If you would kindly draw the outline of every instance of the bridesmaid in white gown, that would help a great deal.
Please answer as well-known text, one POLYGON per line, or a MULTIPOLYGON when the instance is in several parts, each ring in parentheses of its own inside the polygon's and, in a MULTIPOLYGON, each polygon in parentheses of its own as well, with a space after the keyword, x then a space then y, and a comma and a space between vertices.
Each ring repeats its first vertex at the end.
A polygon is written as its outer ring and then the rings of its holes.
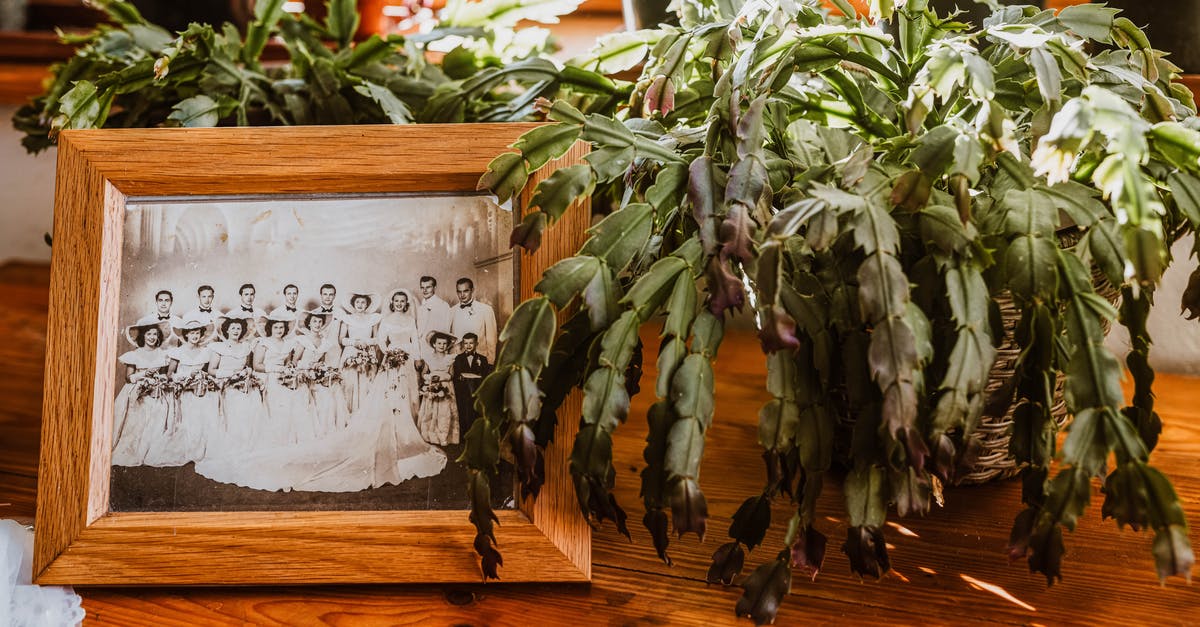
POLYGON ((330 314, 319 311, 310 311, 305 313, 296 338, 297 353, 296 362, 297 369, 303 374, 309 394, 308 406, 315 436, 322 437, 347 423, 347 411, 338 391, 337 379, 340 375, 337 369, 338 341, 327 325, 330 314))
POLYGON ((165 381, 163 374, 168 363, 166 352, 162 347, 167 337, 167 323, 129 326, 126 330, 126 338, 136 348, 119 356, 118 360, 125 365, 125 384, 115 399, 112 464, 123 466, 144 465, 151 443, 162 441, 170 414, 171 394, 162 388, 165 381))
MULTIPOLYGON (((318 439, 287 443, 266 444, 240 454, 230 454, 205 460, 195 466, 198 473, 215 480, 263 490, 349 492, 398 483, 416 477, 428 477, 440 473, 446 464, 446 456, 440 449, 425 442, 403 402, 395 412, 387 403, 387 397, 377 385, 362 395, 361 402, 347 428, 334 431, 318 439)), ((313 316, 308 323, 310 333, 320 323, 313 323, 321 317, 313 316)), ((272 333, 281 333, 284 329, 276 324, 272 333)), ((301 348, 300 361, 305 359, 305 351, 301 348)), ((314 343, 310 337, 300 342, 314 343)))
POLYGON ((380 349, 383 355, 383 364, 385 380, 384 394, 386 403, 396 413, 404 409, 410 419, 415 419, 419 405, 419 375, 416 370, 419 344, 414 305, 415 301, 412 293, 405 289, 393 290, 388 300, 389 313, 380 321, 377 334, 380 349))
POLYGON ((254 327, 249 319, 230 312, 218 319, 217 341, 208 345, 211 355, 209 371, 216 379, 221 390, 220 399, 222 422, 219 431, 209 436, 210 444, 218 443, 227 450, 242 450, 253 445, 259 426, 267 420, 263 394, 263 381, 254 372, 251 366, 251 356, 253 347, 254 327))
POLYGON ((155 460, 152 453, 146 463, 153 465, 180 465, 202 459, 206 451, 208 434, 218 432, 220 423, 219 395, 215 388, 215 381, 206 371, 212 356, 204 342, 212 333, 213 325, 203 320, 191 318, 181 322, 174 332, 183 340, 182 345, 168 350, 167 354, 170 359, 167 371, 168 377, 181 386, 166 438, 180 440, 184 454, 183 459, 175 458, 168 454, 173 447, 164 447, 164 456, 155 460))
POLYGON ((421 368, 422 376, 421 401, 418 417, 418 426, 421 434, 427 442, 441 445, 459 443, 460 430, 452 379, 453 362, 455 355, 449 351, 457 339, 452 336, 439 330, 428 333, 427 340, 433 351, 427 351, 421 368))
POLYGON ((259 339, 253 352, 252 362, 254 370, 262 375, 265 380, 264 398, 267 411, 267 419, 259 432, 258 445, 266 445, 292 443, 313 437, 311 422, 307 417, 307 390, 302 390, 294 362, 296 347, 295 339, 288 334, 295 318, 289 314, 273 314, 265 317, 263 327, 264 337, 259 339))
POLYGON ((371 392, 379 366, 376 335, 381 316, 373 312, 378 306, 378 296, 373 293, 352 292, 344 306, 347 313, 340 318, 340 343, 342 350, 339 362, 341 372, 344 401, 351 421, 371 392))

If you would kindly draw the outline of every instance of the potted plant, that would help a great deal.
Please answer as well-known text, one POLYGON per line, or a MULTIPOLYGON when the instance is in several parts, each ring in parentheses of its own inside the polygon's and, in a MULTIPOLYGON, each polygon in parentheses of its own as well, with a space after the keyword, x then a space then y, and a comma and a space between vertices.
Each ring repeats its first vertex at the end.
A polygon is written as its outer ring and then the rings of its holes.
MULTIPOLYGON (((1062 535, 1090 503, 1092 478, 1104 480, 1102 513, 1122 526, 1152 529, 1159 577, 1190 574, 1193 558, 1182 511, 1170 482, 1147 461, 1162 425, 1154 411, 1145 320, 1172 241, 1200 226, 1200 119, 1175 67, 1115 10, 1088 4, 1053 13, 1032 7, 1000 9, 982 31, 970 32, 919 1, 871 3, 871 12, 834 0, 840 16, 812 3, 724 3, 695 0, 681 3, 682 26, 607 38, 581 66, 614 71, 645 61, 641 78, 620 116, 585 114, 564 101, 541 103, 552 123, 536 129, 495 160, 480 185, 505 200, 523 186, 528 173, 581 139, 592 145, 586 164, 565 168, 541 183, 512 241, 530 249, 575 197, 614 186, 621 201, 577 254, 551 267, 507 324, 496 370, 482 385, 464 456, 473 469, 474 512, 486 574, 497 562, 486 481, 503 442, 512 450, 524 491, 538 491, 541 455, 554 421, 578 418, 555 413, 569 389, 583 388, 583 412, 570 460, 579 504, 592 521, 624 523, 626 515, 613 498, 612 431, 625 422, 640 373, 639 327, 661 324, 661 341, 642 472, 643 520, 664 560, 671 532, 705 534, 707 514, 698 468, 713 410, 713 372, 727 312, 746 307, 757 317, 772 399, 758 413, 766 468, 763 491, 742 503, 707 576, 730 584, 772 523, 787 525, 785 546, 745 578, 737 612, 770 621, 794 570, 817 573, 827 541, 813 513, 825 482, 842 480, 849 523, 841 546, 858 575, 877 577, 889 568, 883 525, 892 505, 899 516, 925 512, 943 486, 972 464, 982 420, 1008 420, 1004 449, 1019 465, 1023 489, 1008 554, 1053 582, 1061 576, 1062 535), (1134 379, 1133 402, 1125 405, 1119 384, 1123 366, 1102 344, 1107 324, 1124 324, 1134 341, 1126 363, 1134 379), (1014 345, 1016 362, 997 391, 987 392, 998 345, 1014 345), (1061 449, 1057 445, 1056 382, 1060 382, 1070 425, 1061 449), (772 521, 770 502, 783 496, 795 506, 790 521, 772 521), (896 38, 879 27, 887 19, 896 23, 896 38), (1119 310, 1102 294, 1120 291, 1119 310), (1012 303, 1007 321, 997 301, 1012 303)), ((1183 306, 1200 313, 1200 275, 1194 275, 1183 306)))
POLYGON ((244 34, 232 25, 193 24, 176 34, 147 21, 132 4, 118 0, 98 0, 91 4, 105 11, 112 21, 85 35, 63 35, 79 49, 68 61, 52 67, 53 78, 45 92, 15 114, 14 125, 25 134, 23 145, 33 153, 53 145, 58 130, 76 128, 185 126, 406 123, 413 122, 519 121, 533 116, 533 101, 539 97, 567 97, 587 111, 606 111, 626 96, 619 87, 605 76, 579 68, 562 68, 548 58, 549 42, 545 31, 516 40, 512 29, 522 20, 549 22, 578 5, 580 0, 564 2, 486 0, 482 2, 449 1, 439 24, 430 32, 412 36, 371 37, 355 43, 354 37, 360 19, 353 0, 329 0, 324 22, 283 12, 283 0, 260 0, 244 34), (281 40, 286 62, 268 62, 261 57, 269 41, 281 40), (434 53, 429 45, 435 41, 450 52, 434 53))

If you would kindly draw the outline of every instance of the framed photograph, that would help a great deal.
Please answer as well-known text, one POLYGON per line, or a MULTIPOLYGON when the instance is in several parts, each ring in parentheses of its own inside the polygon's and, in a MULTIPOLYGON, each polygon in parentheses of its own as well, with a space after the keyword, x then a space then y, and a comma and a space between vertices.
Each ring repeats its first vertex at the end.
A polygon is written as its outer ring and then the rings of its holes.
MULTIPOLYGON (((475 189, 488 164, 532 124, 65 131, 59 143, 34 570, 36 583, 86 585, 460 582, 481 580, 468 514, 467 471, 458 458, 475 413, 470 398, 496 359, 500 328, 550 264, 581 246, 591 213, 585 202, 572 207, 532 255, 509 247, 509 235, 538 180, 583 158, 583 143, 531 176, 526 190, 505 207, 475 189)), ((552 446, 546 453, 546 483, 537 499, 521 499, 504 464, 491 492, 503 531, 504 581, 589 581, 590 529, 578 510, 568 476, 568 452, 552 446)), ((572 442, 576 421, 561 420, 554 442, 572 442)), ((578 395, 563 405, 567 414, 580 411, 578 395)))

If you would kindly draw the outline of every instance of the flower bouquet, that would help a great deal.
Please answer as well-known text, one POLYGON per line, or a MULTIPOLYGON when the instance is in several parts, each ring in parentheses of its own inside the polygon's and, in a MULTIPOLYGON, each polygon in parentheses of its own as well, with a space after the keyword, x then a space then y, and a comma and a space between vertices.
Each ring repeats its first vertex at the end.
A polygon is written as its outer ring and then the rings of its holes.
POLYGON ((216 391, 220 390, 220 385, 215 377, 202 369, 192 373, 178 382, 178 392, 189 390, 199 397, 203 397, 210 390, 216 391))
POLYGON ((290 389, 295 390, 302 382, 300 372, 294 365, 288 365, 278 372, 278 378, 281 384, 290 389))
POLYGON ((379 364, 379 360, 374 351, 364 349, 360 349, 353 355, 347 358, 343 363, 343 367, 356 370, 362 374, 372 374, 377 368, 379 364))
POLYGON ((384 357, 383 364, 385 369, 397 369, 402 367, 409 362, 410 356, 407 352, 401 349, 388 349, 384 357))
POLYGON ((180 386, 171 380, 164 374, 160 372, 154 372, 146 375, 136 381, 134 391, 135 397, 139 402, 148 396, 155 399, 159 399, 164 398, 164 394, 168 396, 178 394, 180 386))
POLYGON ((450 393, 449 389, 444 382, 441 381, 439 377, 434 376, 430 382, 421 386, 420 391, 421 396, 432 401, 438 401, 447 399, 450 393))
POLYGON ((340 373, 338 369, 329 366, 323 363, 316 363, 310 368, 301 372, 301 377, 307 382, 316 383, 328 387, 341 380, 340 373))
POLYGON ((256 376, 253 370, 247 367, 236 373, 220 380, 219 385, 221 390, 231 387, 244 393, 248 393, 254 390, 261 389, 263 385, 262 380, 256 376))

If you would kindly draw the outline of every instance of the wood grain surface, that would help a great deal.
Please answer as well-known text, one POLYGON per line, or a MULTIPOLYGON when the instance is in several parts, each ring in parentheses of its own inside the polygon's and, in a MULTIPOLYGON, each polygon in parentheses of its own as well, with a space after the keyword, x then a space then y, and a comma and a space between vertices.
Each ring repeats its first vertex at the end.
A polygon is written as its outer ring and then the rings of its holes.
MULTIPOLYGON (((738 623, 732 609, 741 590, 703 584, 709 554, 723 541, 727 521, 742 499, 758 490, 763 480, 755 424, 765 371, 755 338, 734 332, 724 344, 717 370, 717 408, 701 477, 712 514, 709 537, 700 543, 692 536, 671 545, 672 567, 660 563, 639 523, 638 479, 648 398, 637 396, 629 423, 617 430, 614 452, 618 473, 616 495, 631 514, 632 544, 607 525, 595 533, 592 584, 524 584, 230 588, 136 588, 80 589, 90 625, 446 625, 615 624, 717 625, 738 623)), ((914 624, 993 625, 1183 625, 1199 623, 1200 589, 1173 579, 1161 588, 1153 572, 1149 534, 1120 531, 1099 516, 1099 494, 1074 533, 1067 533, 1064 580, 1050 588, 1021 563, 1008 564, 1003 554, 1010 521, 1018 510, 1019 484, 1010 481, 948 491, 946 506, 922 518, 903 519, 887 529, 895 572, 882 580, 862 582, 850 574, 846 558, 838 551, 843 516, 840 492, 834 485, 822 498, 819 528, 831 537, 824 570, 814 582, 798 577, 776 623, 781 625, 914 624)), ((0 266, 0 364, 0 389, 6 402, 0 406, 0 517, 30 517, 34 510, 32 494, 36 465, 47 276, 45 269, 34 266, 0 266)), ((1192 542, 1200 547, 1200 380, 1160 374, 1157 382, 1158 408, 1167 426, 1154 458, 1178 488, 1192 529, 1192 542)), ((748 557, 748 569, 768 558, 781 546, 778 528, 748 557)), ((647 363, 643 390, 653 382, 654 329, 646 329, 647 363)), ((507 559, 514 558, 508 527, 497 530, 507 559)))
MULTIPOLYGON (((276 128, 270 129, 168 129, 64 132, 60 139, 45 355, 44 410, 34 567, 38 583, 86 585, 123 584, 401 583, 477 581, 480 575, 467 511, 375 512, 259 512, 110 514, 109 507, 114 370, 105 366, 116 358, 123 221, 126 197, 151 195, 170 198, 294 194, 472 193, 491 159, 535 124, 484 124, 478 125, 276 128)), ((523 502, 519 511, 499 512, 507 557, 501 573, 511 581, 588 581, 591 567, 590 529, 578 509, 569 478, 567 452, 551 448, 546 458, 547 480, 538 499, 523 502)), ((520 297, 531 297, 533 285, 549 265, 580 248, 590 221, 590 198, 574 203, 544 238, 542 250, 519 255, 520 297)), ((529 177, 534 184, 557 168, 578 162, 588 150, 582 142, 529 177)), ((554 442, 572 442, 578 422, 564 419, 555 432, 554 442)), ((532 188, 513 201, 517 217, 531 198, 532 188)), ((577 393, 566 401, 577 412, 582 398, 577 393)))

